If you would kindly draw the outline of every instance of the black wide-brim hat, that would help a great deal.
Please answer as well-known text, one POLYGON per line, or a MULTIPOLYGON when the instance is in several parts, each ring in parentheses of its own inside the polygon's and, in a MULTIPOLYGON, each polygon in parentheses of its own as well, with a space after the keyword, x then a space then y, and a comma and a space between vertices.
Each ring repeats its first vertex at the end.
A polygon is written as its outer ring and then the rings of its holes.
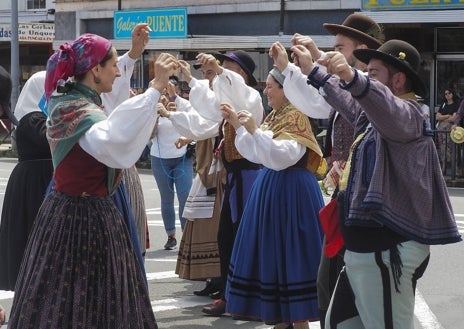
POLYGON ((251 86, 257 86, 257 81, 253 75, 256 66, 254 61, 250 55, 244 51, 238 50, 225 54, 212 54, 222 63, 225 59, 236 62, 244 70, 248 77, 248 84, 251 86))
POLYGON ((340 34, 345 35, 364 44, 369 48, 376 49, 385 41, 385 37, 381 27, 371 18, 361 13, 354 13, 349 15, 342 24, 336 24, 324 23, 323 26, 330 34, 335 35, 340 34))
POLYGON ((3 117, 7 117, 14 125, 18 125, 18 122, 16 118, 13 114, 11 110, 10 101, 12 89, 12 83, 10 74, 0 65, 0 102, 2 106, 3 110, 3 117))
POLYGON ((353 51, 354 56, 364 63, 368 64, 371 59, 375 58, 383 61, 391 65, 400 71, 405 73, 408 78, 413 82, 413 89, 416 94, 423 97, 426 97, 428 93, 426 86, 420 78, 418 72, 421 62, 421 57, 417 49, 407 42, 400 40, 393 39, 386 42, 376 50, 372 49, 357 49, 353 51))

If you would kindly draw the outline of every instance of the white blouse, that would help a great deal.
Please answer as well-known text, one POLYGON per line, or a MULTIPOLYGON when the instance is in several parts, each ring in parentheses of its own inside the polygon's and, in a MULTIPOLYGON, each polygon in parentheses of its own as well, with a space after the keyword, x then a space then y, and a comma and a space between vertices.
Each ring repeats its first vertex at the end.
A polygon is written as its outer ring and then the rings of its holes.
POLYGON ((306 147, 294 140, 277 140, 273 139, 273 132, 269 130, 264 131, 258 128, 252 136, 245 127, 241 126, 236 131, 235 145, 240 154, 251 162, 259 163, 273 170, 283 170, 297 163, 302 158, 306 151, 306 147))
POLYGON ((112 168, 129 168, 138 160, 154 128, 157 115, 156 105, 160 97, 159 91, 153 88, 149 88, 144 93, 128 99, 113 110, 107 119, 96 123, 79 139, 80 146, 89 154, 99 161, 112 168))
POLYGON ((175 102, 178 110, 170 113, 169 119, 175 128, 182 136, 195 140, 203 140, 217 136, 219 131, 219 123, 214 121, 203 118, 193 107, 189 101, 181 97, 177 96, 175 102))
POLYGON ((222 116, 219 105, 222 103, 228 103, 232 105, 236 111, 246 110, 251 113, 256 123, 259 124, 263 121, 264 109, 262 103, 262 98, 257 90, 246 85, 242 77, 239 74, 223 68, 223 72, 214 78, 212 91, 207 84, 207 80, 197 80, 193 78, 190 82, 191 91, 190 92, 190 101, 195 109, 205 118, 217 122, 222 122, 222 116))

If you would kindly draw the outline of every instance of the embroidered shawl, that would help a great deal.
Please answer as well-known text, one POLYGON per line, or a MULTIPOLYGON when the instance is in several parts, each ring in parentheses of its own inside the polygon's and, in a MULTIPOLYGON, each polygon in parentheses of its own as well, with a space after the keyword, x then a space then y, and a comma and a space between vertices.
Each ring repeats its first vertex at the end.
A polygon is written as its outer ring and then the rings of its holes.
MULTIPOLYGON (((49 103, 49 117, 47 121, 47 137, 51 148, 53 164, 55 169, 71 150, 74 146, 90 127, 97 122, 105 120, 107 116, 103 110, 102 102, 100 96, 92 89, 80 83, 76 83, 69 87, 67 92, 56 96, 52 96, 49 103)), ((108 168, 108 190, 111 194, 119 183, 120 175, 116 175, 116 170, 113 168, 108 168)))
POLYGON ((281 140, 295 140, 306 147, 310 153, 308 157, 307 169, 316 175, 320 179, 327 173, 327 164, 322 155, 322 152, 312 130, 308 117, 289 103, 285 103, 281 108, 272 110, 266 118, 261 127, 262 130, 271 130, 274 135, 274 139, 281 140))

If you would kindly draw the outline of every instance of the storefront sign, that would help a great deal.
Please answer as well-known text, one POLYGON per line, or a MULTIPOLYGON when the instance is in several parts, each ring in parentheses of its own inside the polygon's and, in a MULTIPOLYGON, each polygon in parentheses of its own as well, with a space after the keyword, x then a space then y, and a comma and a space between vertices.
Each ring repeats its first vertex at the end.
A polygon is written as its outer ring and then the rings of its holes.
POLYGON ((167 9, 142 10, 138 11, 114 11, 114 39, 122 39, 131 38, 131 33, 136 24, 141 23, 147 23, 153 31, 149 34, 151 38, 187 38, 187 8, 171 8, 167 9))
MULTIPOLYGON (((18 38, 20 42, 25 42, 50 43, 54 41, 55 35, 55 23, 18 23, 18 38)), ((11 25, 7 24, 0 24, 0 41, 11 41, 11 37, 12 33, 11 25)))
POLYGON ((362 0, 362 9, 374 11, 379 10, 413 10, 444 9, 442 10, 451 9, 464 9, 464 0, 362 0))

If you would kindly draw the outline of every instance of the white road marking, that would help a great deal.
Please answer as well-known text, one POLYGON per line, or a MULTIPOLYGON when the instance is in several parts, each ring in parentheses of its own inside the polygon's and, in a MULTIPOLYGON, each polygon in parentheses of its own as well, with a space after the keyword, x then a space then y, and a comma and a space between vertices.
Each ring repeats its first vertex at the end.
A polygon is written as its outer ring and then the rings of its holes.
POLYGON ((423 297, 418 290, 416 290, 415 303, 414 314, 417 319, 421 325, 421 329, 444 329, 438 321, 438 320, 426 303, 423 297))

